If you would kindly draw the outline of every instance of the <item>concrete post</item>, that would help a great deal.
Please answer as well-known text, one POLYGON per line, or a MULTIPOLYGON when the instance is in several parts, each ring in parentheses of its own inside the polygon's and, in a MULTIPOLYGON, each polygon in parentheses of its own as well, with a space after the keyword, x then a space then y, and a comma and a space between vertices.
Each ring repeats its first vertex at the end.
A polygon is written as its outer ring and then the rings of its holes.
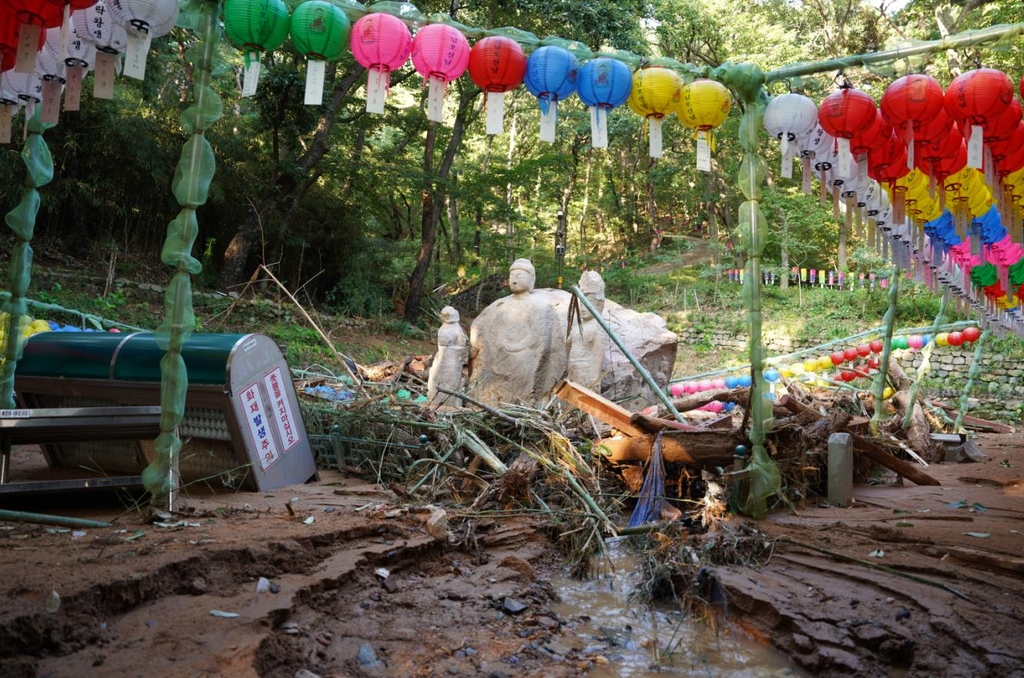
POLYGON ((827 466, 828 470, 827 493, 828 502, 833 505, 845 507, 851 505, 853 498, 853 443, 852 436, 848 433, 837 432, 830 435, 828 442, 828 455, 827 466))

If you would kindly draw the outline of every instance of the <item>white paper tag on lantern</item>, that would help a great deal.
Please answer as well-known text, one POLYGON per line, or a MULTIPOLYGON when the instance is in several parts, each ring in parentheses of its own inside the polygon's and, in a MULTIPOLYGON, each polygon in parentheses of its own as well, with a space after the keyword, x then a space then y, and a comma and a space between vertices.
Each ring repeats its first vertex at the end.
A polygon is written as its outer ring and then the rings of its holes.
POLYGON ((0 106, 0 143, 5 144, 9 144, 12 139, 12 114, 16 110, 16 106, 4 104, 0 106))
POLYGON ((40 119, 44 123, 53 124, 57 124, 59 120, 60 103, 63 84, 57 79, 42 80, 42 106, 40 119))
POLYGON ((837 139, 838 161, 839 166, 837 171, 840 176, 846 177, 850 175, 852 169, 853 161, 852 154, 850 150, 850 140, 842 138, 837 139))
POLYGON ((84 75, 85 67, 78 65, 67 67, 67 80, 65 85, 64 100, 64 111, 76 111, 80 110, 80 105, 82 81, 84 75))
POLYGON ((660 118, 648 117, 649 135, 649 156, 653 158, 660 158, 663 154, 662 120, 660 118))
POLYGON ((549 102, 546 114, 542 108, 540 117, 539 140, 552 143, 555 141, 557 124, 557 102, 549 102))
POLYGON ((244 69, 244 76, 241 97, 250 97, 256 94, 261 69, 260 52, 249 52, 247 64, 244 69))
POLYGON ((40 33, 42 29, 41 26, 34 24, 21 24, 18 29, 19 33, 19 37, 14 71, 23 74, 31 74, 35 71, 36 56, 39 46, 40 33))
POLYGON ((793 178, 793 157, 791 153, 791 146, 786 146, 786 147, 782 155, 781 176, 784 178, 789 179, 793 178))
POLYGON ((970 137, 967 144, 967 166, 978 169, 982 169, 983 149, 983 142, 984 132, 982 127, 978 125, 972 125, 970 129, 970 137))
POLYGON ((697 169, 700 171, 711 172, 711 153, 709 139, 709 133, 706 131, 698 131, 697 137, 696 152, 697 169))
POLYGON ((485 104, 486 116, 485 120, 486 134, 491 135, 501 134, 503 131, 504 108, 505 92, 485 92, 485 104))
POLYGON ((444 81, 437 78, 431 77, 428 78, 426 115, 428 120, 439 123, 443 121, 443 111, 446 86, 444 81))
POLYGON ((322 104, 325 78, 326 62, 318 60, 309 60, 307 63, 307 73, 305 87, 304 104, 317 106, 322 104))
POLYGON ((127 30, 128 38, 123 72, 125 76, 143 80, 145 75, 146 63, 152 39, 148 31, 127 30))
POLYGON ((117 65, 117 55, 105 52, 97 51, 95 61, 93 97, 101 99, 113 99, 114 89, 114 83, 116 75, 117 65))
POLYGON ((378 114, 383 114, 387 92, 389 73, 376 69, 368 69, 367 74, 366 97, 366 112, 378 114))
POLYGON ((599 106, 589 107, 591 122, 592 147, 604 149, 608 148, 607 115, 607 109, 599 106))

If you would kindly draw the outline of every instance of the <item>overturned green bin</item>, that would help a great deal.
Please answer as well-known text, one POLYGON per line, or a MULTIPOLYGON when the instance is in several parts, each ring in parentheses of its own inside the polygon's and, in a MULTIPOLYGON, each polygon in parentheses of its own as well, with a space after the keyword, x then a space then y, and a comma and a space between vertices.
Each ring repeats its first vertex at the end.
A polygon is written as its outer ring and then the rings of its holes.
MULTIPOLYGON (((183 444, 180 456, 181 484, 201 483, 262 492, 304 482, 316 475, 316 463, 304 425, 289 369, 279 348, 270 338, 259 334, 194 334, 185 344, 182 353, 188 372, 189 385, 183 419, 177 431, 183 444)), ((65 408, 115 406, 159 405, 161 384, 160 361, 164 354, 152 333, 142 332, 129 334, 44 332, 30 337, 16 370, 15 391, 22 408, 65 408)), ((152 441, 85 441, 43 445, 49 466, 64 468, 85 468, 108 474, 140 472, 154 456, 152 441)))

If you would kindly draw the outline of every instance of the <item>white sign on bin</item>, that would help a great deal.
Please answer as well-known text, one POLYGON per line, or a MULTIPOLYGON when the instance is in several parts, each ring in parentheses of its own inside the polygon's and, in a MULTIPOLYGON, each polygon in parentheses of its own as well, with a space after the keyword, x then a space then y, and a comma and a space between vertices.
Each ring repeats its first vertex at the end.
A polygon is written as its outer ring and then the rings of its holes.
POLYGON ((273 420, 277 427, 279 437, 283 445, 282 453, 286 453, 299 442, 300 438, 294 424, 295 420, 290 402, 283 387, 283 373, 281 368, 277 367, 264 377, 264 382, 267 392, 270 396, 272 407, 268 417, 273 420))
POLYGON ((273 436, 267 424, 267 411, 258 387, 258 382, 254 382, 238 394, 243 407, 247 424, 260 460, 261 467, 266 470, 281 457, 273 436))

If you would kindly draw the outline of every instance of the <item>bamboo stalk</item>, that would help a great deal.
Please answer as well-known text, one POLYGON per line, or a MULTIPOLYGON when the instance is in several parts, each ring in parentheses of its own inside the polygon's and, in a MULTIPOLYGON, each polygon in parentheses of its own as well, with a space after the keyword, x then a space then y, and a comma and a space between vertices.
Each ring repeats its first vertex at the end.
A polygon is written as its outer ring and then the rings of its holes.
POLYGON ((99 528, 108 528, 114 526, 110 523, 99 521, 62 516, 7 510, 0 510, 0 520, 15 522, 52 525, 64 527, 99 528))

